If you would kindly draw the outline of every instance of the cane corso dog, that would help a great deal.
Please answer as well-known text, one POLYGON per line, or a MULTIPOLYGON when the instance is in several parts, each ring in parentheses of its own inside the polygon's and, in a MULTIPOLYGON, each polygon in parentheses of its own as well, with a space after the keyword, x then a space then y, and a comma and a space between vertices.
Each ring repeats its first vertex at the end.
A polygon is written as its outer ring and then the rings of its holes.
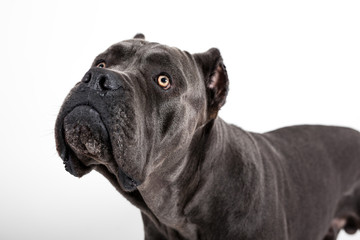
POLYGON ((104 175, 127 200, 140 209, 144 223, 145 239, 260 240, 323 240, 336 239, 339 231, 343 229, 350 234, 356 232, 360 225, 360 132, 342 127, 306 125, 287 127, 261 134, 246 131, 236 126, 227 123, 218 117, 218 111, 224 105, 228 90, 228 74, 218 49, 213 48, 203 53, 191 54, 176 48, 145 40, 144 35, 138 33, 134 38, 113 45, 95 58, 90 69, 69 93, 62 106, 56 122, 55 133, 57 150, 65 165, 66 170, 75 176, 80 177, 94 169, 104 175))

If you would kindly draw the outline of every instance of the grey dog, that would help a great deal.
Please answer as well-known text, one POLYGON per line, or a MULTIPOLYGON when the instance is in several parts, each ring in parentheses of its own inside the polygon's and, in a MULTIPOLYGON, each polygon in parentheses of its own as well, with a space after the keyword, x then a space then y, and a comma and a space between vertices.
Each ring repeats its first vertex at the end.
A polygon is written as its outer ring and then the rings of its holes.
POLYGON ((360 133, 352 129, 340 127, 307 125, 287 127, 261 134, 246 131, 233 125, 228 124, 218 117, 218 112, 225 102, 228 91, 228 75, 219 51, 215 47, 203 53, 194 54, 161 44, 146 41, 143 34, 137 34, 134 38, 115 44, 96 57, 90 69, 83 78, 70 92, 65 100, 58 116, 55 128, 57 150, 64 162, 66 170, 79 178, 94 169, 103 174, 125 198, 140 209, 144 223, 145 239, 187 239, 294 240, 335 240, 341 228, 350 233, 356 232, 360 225, 360 133))

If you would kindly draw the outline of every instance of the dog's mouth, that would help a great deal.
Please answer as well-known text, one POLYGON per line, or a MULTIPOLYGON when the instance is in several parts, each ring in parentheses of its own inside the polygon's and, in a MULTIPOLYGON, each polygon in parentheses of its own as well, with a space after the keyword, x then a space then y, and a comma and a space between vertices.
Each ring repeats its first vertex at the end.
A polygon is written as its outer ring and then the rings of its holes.
POLYGON ((98 112, 93 108, 87 105, 77 106, 64 116, 61 123, 58 127, 56 136, 57 142, 57 148, 64 162, 66 170, 75 176, 80 177, 86 174, 99 165, 104 165, 109 172, 116 177, 120 185, 124 190, 129 192, 135 190, 139 184, 137 181, 127 175, 116 163, 113 156, 110 138, 108 131, 98 112))

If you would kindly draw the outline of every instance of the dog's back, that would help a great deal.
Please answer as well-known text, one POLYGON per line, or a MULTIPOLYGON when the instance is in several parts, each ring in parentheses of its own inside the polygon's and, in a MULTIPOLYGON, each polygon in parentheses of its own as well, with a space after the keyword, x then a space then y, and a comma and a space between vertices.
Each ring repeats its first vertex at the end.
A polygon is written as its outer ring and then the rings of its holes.
MULTIPOLYGON (((353 233, 359 228, 360 180, 360 133, 352 129, 340 127, 308 125, 303 125, 283 128, 263 134, 253 134, 263 159, 266 178, 271 182, 275 182, 279 207, 285 209, 289 236, 308 236, 318 240, 328 231, 328 239, 334 239, 340 229, 344 227, 348 233, 353 233)), ((289 239, 298 239, 292 237, 289 239)))

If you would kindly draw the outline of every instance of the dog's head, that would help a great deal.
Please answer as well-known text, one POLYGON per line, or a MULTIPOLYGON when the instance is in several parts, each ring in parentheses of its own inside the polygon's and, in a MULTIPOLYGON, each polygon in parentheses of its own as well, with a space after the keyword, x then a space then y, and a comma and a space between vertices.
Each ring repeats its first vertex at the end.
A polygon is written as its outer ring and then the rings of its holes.
POLYGON ((69 93, 62 106, 56 122, 55 131, 57 150, 64 162, 66 170, 72 174, 79 177, 95 169, 101 172, 114 183, 119 185, 123 191, 132 192, 160 165, 181 159, 188 147, 196 130, 216 117, 219 109, 224 104, 228 89, 228 82, 226 70, 219 51, 213 48, 204 53, 191 55, 187 52, 168 46, 146 41, 142 34, 137 34, 133 39, 120 42, 112 46, 95 58, 90 69, 69 93))

